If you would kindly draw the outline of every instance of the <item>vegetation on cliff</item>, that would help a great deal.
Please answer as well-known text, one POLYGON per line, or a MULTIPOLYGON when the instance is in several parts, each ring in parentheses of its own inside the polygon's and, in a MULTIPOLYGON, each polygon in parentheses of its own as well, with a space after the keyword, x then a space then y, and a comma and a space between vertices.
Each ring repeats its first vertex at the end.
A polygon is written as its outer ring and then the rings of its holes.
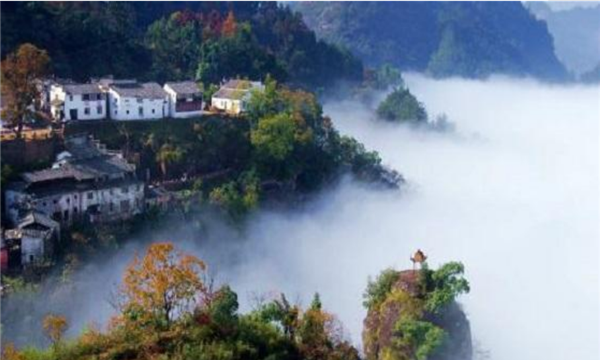
POLYGON ((471 341, 468 321, 455 301, 458 295, 469 291, 469 284, 463 277, 464 267, 461 263, 452 262, 442 265, 438 270, 431 270, 426 265, 420 270, 397 271, 393 269, 384 270, 375 280, 370 281, 364 295, 364 306, 369 310, 364 323, 363 338, 364 352, 367 360, 401 360, 452 359, 456 356, 461 359, 471 359, 471 341))
POLYGON ((150 176, 150 180, 177 181, 187 177, 192 198, 197 203, 208 203, 222 208, 235 218, 239 218, 259 204, 271 192, 293 194, 306 193, 316 190, 345 172, 353 173, 359 180, 397 187, 402 180, 398 174, 383 167, 378 153, 365 150, 364 146, 354 139, 339 134, 328 117, 323 115, 322 109, 314 94, 300 90, 292 90, 268 77, 264 93, 257 92, 250 98, 248 115, 234 118, 215 116, 207 116, 200 119, 128 123, 105 122, 94 124, 68 124, 65 131, 67 135, 84 131, 92 134, 110 148, 119 148, 129 157, 137 162, 140 176, 150 176))

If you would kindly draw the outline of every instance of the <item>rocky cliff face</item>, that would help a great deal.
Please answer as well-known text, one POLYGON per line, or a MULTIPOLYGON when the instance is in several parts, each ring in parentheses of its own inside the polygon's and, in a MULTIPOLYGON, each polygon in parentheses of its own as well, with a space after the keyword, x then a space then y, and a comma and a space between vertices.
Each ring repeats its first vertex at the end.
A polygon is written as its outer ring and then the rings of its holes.
POLYGON ((414 359, 425 360, 472 360, 472 341, 469 321, 459 304, 454 302, 447 306, 442 311, 435 314, 426 311, 422 311, 424 298, 423 288, 420 283, 420 271, 409 270, 397 272, 397 278, 385 299, 377 306, 370 308, 364 321, 363 336, 363 342, 365 357, 369 360, 389 359, 410 360, 414 359), (428 324, 443 330, 444 334, 443 339, 436 348, 428 351, 424 342, 429 335, 421 337, 406 333, 399 324, 407 319, 419 323, 428 324))

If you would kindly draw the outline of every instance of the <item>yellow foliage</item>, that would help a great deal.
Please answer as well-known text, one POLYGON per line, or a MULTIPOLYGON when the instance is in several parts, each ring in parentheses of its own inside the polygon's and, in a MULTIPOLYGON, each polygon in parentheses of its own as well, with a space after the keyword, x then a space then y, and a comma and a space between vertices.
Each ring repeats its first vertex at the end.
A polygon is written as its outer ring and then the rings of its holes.
POLYGON ((49 314, 43 319, 43 327, 44 331, 53 344, 58 344, 61 340, 64 333, 67 330, 68 326, 67 320, 63 315, 49 314))
POLYGON ((175 315, 184 313, 197 304, 199 300, 205 299, 207 290, 201 278, 201 273, 205 271, 206 267, 204 263, 196 257, 175 251, 172 242, 151 244, 144 257, 140 259, 137 255, 126 270, 121 289, 121 294, 124 299, 123 310, 128 317, 139 323, 163 321, 168 328, 175 315))
POLYGON ((8 344, 3 344, 3 347, 1 357, 2 360, 25 360, 25 356, 17 350, 13 343, 6 343, 8 344))

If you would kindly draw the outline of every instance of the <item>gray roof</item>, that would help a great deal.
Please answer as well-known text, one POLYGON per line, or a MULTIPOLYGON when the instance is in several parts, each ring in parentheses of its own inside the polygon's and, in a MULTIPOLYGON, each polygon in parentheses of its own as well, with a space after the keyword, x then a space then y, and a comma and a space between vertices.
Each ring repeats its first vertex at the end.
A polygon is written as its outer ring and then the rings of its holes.
POLYGON ((38 224, 43 226, 49 229, 55 229, 59 228, 59 224, 46 215, 42 213, 36 211, 32 211, 24 217, 19 220, 18 229, 22 229, 33 224, 38 224))
POLYGON ((191 81, 183 81, 181 82, 168 82, 164 85, 169 87, 173 90, 178 94, 185 95, 189 95, 200 94, 202 93, 198 86, 195 82, 191 81))
POLYGON ((70 156, 64 159, 60 166, 22 174, 23 179, 30 184, 47 181, 73 179, 77 181, 89 180, 105 176, 110 176, 133 172, 135 170, 134 165, 130 164, 124 159, 116 154, 105 149, 100 143, 85 135, 80 135, 65 139, 65 146, 70 156))
POLYGON ((166 97, 166 93, 162 87, 158 83, 152 82, 146 83, 124 84, 111 84, 110 87, 112 89, 118 94, 123 97, 143 98, 150 99, 163 99, 166 97))
POLYGON ((64 84, 62 86, 65 92, 70 95, 93 94, 103 93, 102 92, 98 84, 64 84))
POLYGON ((213 98, 219 98, 235 100, 240 100, 247 96, 249 96, 250 92, 253 88, 259 88, 263 85, 259 82, 255 82, 247 80, 230 80, 221 86, 221 87, 213 96, 213 98))

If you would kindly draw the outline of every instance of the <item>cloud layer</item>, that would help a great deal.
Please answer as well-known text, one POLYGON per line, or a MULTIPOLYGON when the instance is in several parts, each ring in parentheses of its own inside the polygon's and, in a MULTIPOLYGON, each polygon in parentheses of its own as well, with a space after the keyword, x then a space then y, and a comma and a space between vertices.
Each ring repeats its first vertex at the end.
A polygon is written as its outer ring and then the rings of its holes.
MULTIPOLYGON (((415 132, 400 126, 372 121, 372 110, 353 102, 327 103, 325 109, 341 132, 357 137, 369 148, 379 151, 385 163, 400 171, 410 183, 401 193, 375 191, 347 179, 300 210, 287 212, 263 211, 252 218, 250 227, 241 236, 217 223, 203 236, 184 226, 153 234, 153 238, 176 240, 208 262, 220 282, 229 282, 240 295, 243 310, 249 310, 254 294, 284 292, 306 305, 318 290, 326 307, 338 314, 353 341, 359 343, 364 313, 361 296, 368 278, 387 267, 409 268, 409 255, 420 247, 429 255, 432 267, 452 259, 464 262, 473 291, 461 299, 472 324, 472 333, 494 360, 596 360, 600 358, 599 261, 599 147, 600 91, 598 87, 551 87, 524 80, 493 79, 486 82, 458 80, 433 81, 412 74, 406 78, 412 92, 423 101, 431 114, 444 113, 458 126, 456 134, 415 132)), ((112 284, 118 282, 122 268, 138 245, 134 242, 118 256, 85 268, 67 294, 47 298, 34 306, 38 313, 59 307, 68 312, 76 330, 89 320, 103 321, 110 312, 106 295, 112 284)))

